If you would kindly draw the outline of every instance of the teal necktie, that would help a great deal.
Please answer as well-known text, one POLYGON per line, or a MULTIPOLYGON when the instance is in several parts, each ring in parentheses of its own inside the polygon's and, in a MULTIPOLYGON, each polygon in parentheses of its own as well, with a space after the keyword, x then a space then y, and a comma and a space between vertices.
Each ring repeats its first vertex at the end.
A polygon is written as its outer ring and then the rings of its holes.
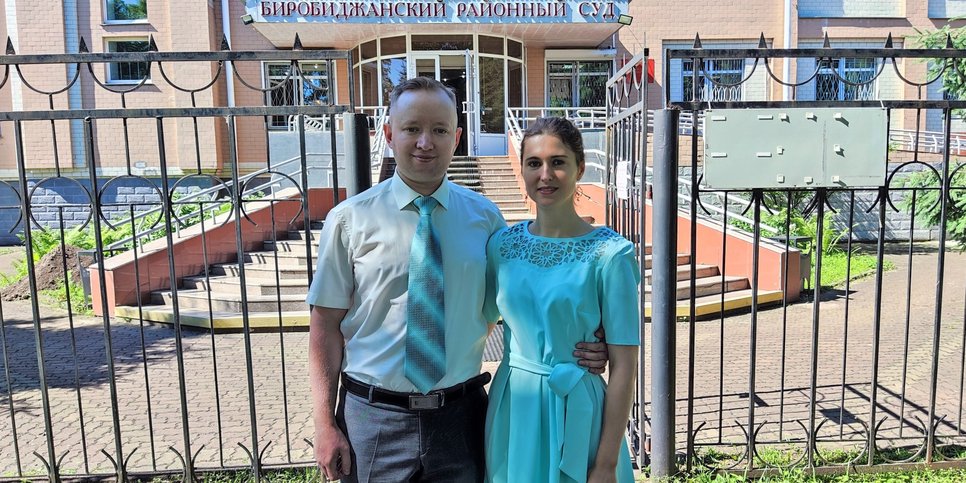
POLYGON ((430 196, 422 196, 412 201, 419 210, 420 217, 412 242, 409 271, 408 290, 405 375, 421 393, 428 393, 445 374, 445 360, 443 269, 441 251, 437 234, 433 229, 431 215, 438 202, 430 196))

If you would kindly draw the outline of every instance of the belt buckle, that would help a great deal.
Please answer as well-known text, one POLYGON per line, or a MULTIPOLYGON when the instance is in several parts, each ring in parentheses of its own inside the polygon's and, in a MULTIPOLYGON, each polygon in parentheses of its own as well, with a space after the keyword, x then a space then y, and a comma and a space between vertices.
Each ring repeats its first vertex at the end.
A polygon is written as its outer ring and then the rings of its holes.
POLYGON ((420 410, 437 409, 443 406, 444 400, 442 392, 437 392, 424 395, 420 394, 409 394, 409 410, 420 410))

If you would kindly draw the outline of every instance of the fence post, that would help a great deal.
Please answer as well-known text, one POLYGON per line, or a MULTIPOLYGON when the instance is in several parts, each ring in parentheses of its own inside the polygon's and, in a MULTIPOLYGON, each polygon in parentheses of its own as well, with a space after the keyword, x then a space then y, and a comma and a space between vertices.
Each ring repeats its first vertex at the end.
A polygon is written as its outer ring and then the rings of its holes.
POLYGON ((676 475, 675 437, 676 303, 676 292, 678 149, 678 122, 680 111, 676 109, 655 110, 653 144, 653 194, 652 243, 651 352, 652 374, 651 380, 652 408, 651 420, 652 440, 651 477, 656 480, 676 475))
POLYGON ((346 192, 347 198, 360 193, 371 187, 372 178, 370 160, 370 140, 368 115, 359 113, 344 113, 343 117, 346 159, 346 192))

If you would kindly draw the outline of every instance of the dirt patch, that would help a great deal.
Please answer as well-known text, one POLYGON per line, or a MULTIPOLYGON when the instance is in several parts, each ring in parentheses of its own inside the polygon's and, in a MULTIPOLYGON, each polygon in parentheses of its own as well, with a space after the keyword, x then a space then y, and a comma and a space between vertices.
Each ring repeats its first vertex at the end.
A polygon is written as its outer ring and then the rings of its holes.
MULTIPOLYGON (((78 264, 78 248, 71 246, 67 246, 63 253, 59 247, 47 253, 35 266, 36 279, 38 291, 54 289, 62 285, 64 261, 62 261, 62 256, 66 256, 66 265, 70 273, 72 282, 79 285, 81 281, 77 268, 78 264)), ((24 278, 4 288, 0 293, 0 298, 5 301, 24 300, 29 299, 31 295, 28 277, 24 278)))

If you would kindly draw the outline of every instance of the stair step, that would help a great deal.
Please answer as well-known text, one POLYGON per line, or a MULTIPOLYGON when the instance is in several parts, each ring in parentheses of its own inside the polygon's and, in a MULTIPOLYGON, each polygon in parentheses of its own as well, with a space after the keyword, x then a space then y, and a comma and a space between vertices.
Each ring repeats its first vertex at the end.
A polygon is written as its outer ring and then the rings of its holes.
MULTIPOLYGON (((709 277, 720 276, 719 268, 714 265, 704 265, 700 264, 696 266, 695 277, 696 279, 700 279, 709 277)), ((676 281, 688 280, 690 279, 691 269, 690 264, 686 264, 677 266, 676 273, 676 281)), ((652 279, 652 272, 654 271, 649 269, 645 271, 645 284, 650 286, 652 279)))
POLYGON ((501 181, 516 181, 517 178, 516 175, 510 174, 497 174, 494 172, 485 172, 480 174, 480 177, 485 181, 492 181, 496 182, 501 181))
MULTIPOLYGON (((704 317, 725 312, 744 309, 752 305, 753 300, 751 288, 723 293, 719 293, 695 298, 695 317, 704 317)), ((781 291, 760 291, 757 296, 759 305, 771 304, 781 302, 783 295, 781 291)), ((676 317, 688 317, 691 311, 689 299, 676 301, 676 317)), ((644 317, 651 317, 651 301, 645 298, 644 317)))
MULTIPOLYGON (((726 276, 722 278, 721 276, 713 276, 695 280, 694 289, 695 297, 702 297, 714 294, 719 294, 723 291, 728 292, 750 288, 747 278, 743 277, 726 276)), ((681 300, 690 298, 691 290, 692 289, 690 280, 679 280, 676 285, 676 299, 681 300)), ((652 287, 649 285, 645 286, 645 293, 652 293, 652 287)))
MULTIPOLYGON (((212 293, 210 303, 211 310, 222 312, 242 312, 244 307, 251 312, 271 312, 280 310, 287 311, 301 310, 307 307, 304 294, 268 295, 248 295, 243 305, 241 294, 212 293)), ((207 291, 187 289, 177 291, 179 308, 183 307, 187 309, 209 309, 209 296, 207 291)), ((152 293, 152 302, 160 304, 173 305, 171 291, 157 291, 152 293)))
MULTIPOLYGON (((677 265, 684 265, 690 263, 690 256, 686 254, 677 254, 677 265)), ((645 269, 652 269, 652 256, 648 253, 644 258, 645 269)))
POLYGON ((489 199, 494 202, 507 201, 517 201, 524 202, 525 199, 519 192, 515 193, 504 192, 494 193, 488 190, 485 196, 489 199))
MULTIPOLYGON (((306 245, 304 240, 283 240, 275 242, 269 240, 264 242, 263 243, 263 247, 266 252, 272 252, 277 251, 298 254, 305 256, 306 250, 306 245)), ((312 241, 309 246, 313 255, 317 255, 318 244, 317 241, 312 241)))
MULTIPOLYGON (((256 265, 275 264, 276 256, 280 266, 304 267, 308 260, 303 247, 303 251, 262 251, 245 253, 245 262, 251 264, 256 265)), ((317 259, 313 255, 313 262, 317 259)))
MULTIPOLYGON (((210 311, 206 309, 195 309, 180 307, 177 320, 183 326, 190 326, 204 329, 225 330, 239 330, 244 328, 244 318, 238 312, 218 311, 210 311)), ((284 328, 309 327, 309 312, 307 306, 299 310, 282 312, 280 318, 277 311, 269 312, 249 312, 248 317, 248 328, 255 329, 278 330, 280 326, 284 328)), ((141 319, 155 322, 172 324, 176 323, 172 307, 168 306, 156 305, 139 308, 135 306, 119 306, 115 308, 116 316, 136 320, 141 319)))
MULTIPOLYGON (((288 233, 288 241, 301 240, 306 240, 306 232, 302 230, 289 230, 288 233)), ((308 238, 313 241, 317 241, 318 232, 321 230, 321 226, 318 228, 312 228, 308 233, 308 238)))
MULTIPOLYGON (((279 293, 287 295, 300 295, 304 298, 308 291, 308 279, 280 279, 276 285, 275 280, 246 280, 247 295, 275 295, 279 293)), ((213 294, 240 294, 241 290, 240 280, 236 277, 209 277, 207 281, 204 276, 183 277, 181 286, 185 289, 203 290, 207 288, 211 290, 213 294)))
MULTIPOLYGON (((277 269, 274 263, 265 263, 263 264, 245 264, 244 270, 246 279, 259 280, 275 280, 277 270, 279 279, 296 279, 298 278, 307 279, 307 270, 305 265, 297 266, 283 265, 277 269)), ((215 264, 210 270, 210 274, 218 276, 228 276, 235 277, 240 276, 241 272, 237 263, 215 264)))

